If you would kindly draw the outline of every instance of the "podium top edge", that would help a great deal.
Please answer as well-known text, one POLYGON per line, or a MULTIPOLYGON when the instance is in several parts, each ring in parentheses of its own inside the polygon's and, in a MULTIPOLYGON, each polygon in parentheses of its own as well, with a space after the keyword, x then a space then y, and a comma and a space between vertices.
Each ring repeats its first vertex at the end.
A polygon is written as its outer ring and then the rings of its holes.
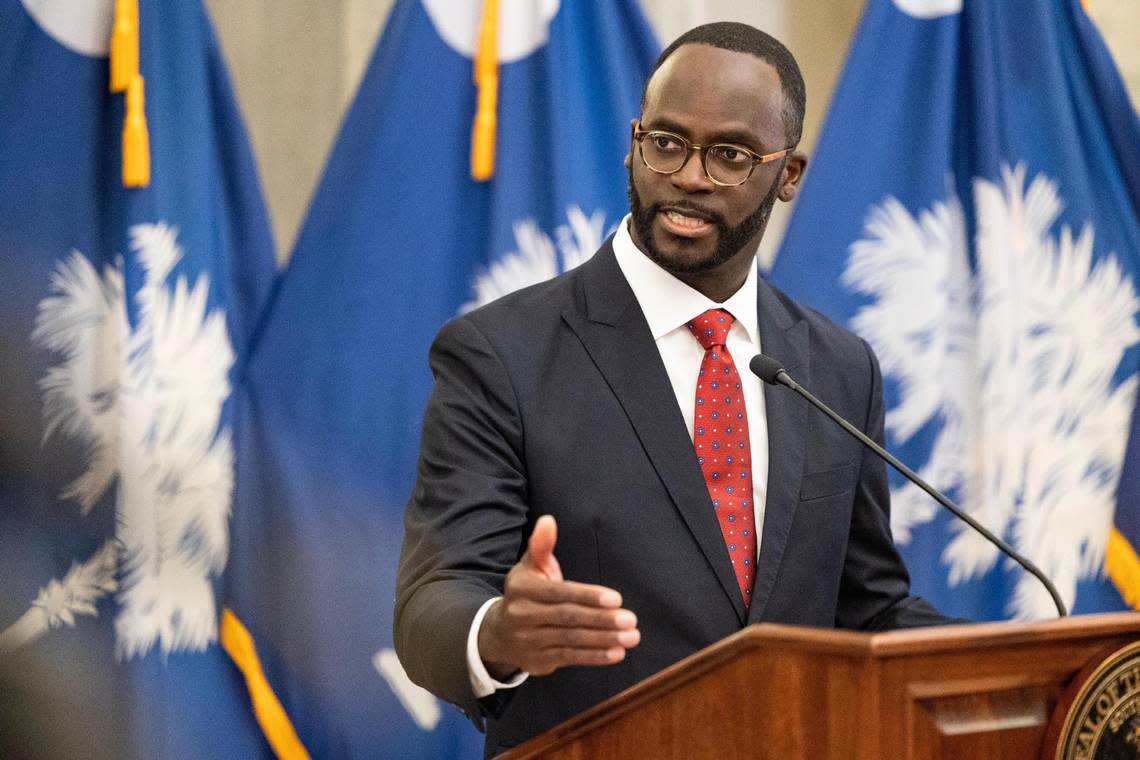
POLYGON ((896 657, 961 649, 1015 646, 1024 642, 1073 641, 1131 634, 1140 639, 1140 612, 1132 611, 1069 616, 1065 618, 1031 621, 1004 621, 942 626, 878 632, 861 632, 772 624, 753 625, 711 647, 769 647, 776 643, 785 648, 802 648, 816 651, 864 657, 896 657))

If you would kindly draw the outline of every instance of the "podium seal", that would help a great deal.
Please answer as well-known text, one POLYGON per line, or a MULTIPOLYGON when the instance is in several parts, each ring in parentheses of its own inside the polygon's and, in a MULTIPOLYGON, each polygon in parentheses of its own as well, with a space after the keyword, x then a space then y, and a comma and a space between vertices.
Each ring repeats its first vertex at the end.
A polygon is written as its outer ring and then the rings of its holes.
POLYGON ((1081 684, 1065 716, 1056 747, 1055 760, 1134 760, 1140 757, 1140 642, 1136 642, 1114 652, 1102 661, 1081 684))

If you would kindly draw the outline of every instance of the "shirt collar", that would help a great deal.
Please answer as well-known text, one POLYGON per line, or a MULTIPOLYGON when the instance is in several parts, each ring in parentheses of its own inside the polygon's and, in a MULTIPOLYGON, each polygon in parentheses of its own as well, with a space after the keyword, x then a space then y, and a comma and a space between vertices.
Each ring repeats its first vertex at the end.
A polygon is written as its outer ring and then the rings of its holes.
POLYGON ((663 269, 637 248, 627 230, 631 217, 628 213, 617 228, 612 244, 619 267, 629 284, 645 316, 655 341, 709 309, 720 308, 726 309, 744 329, 752 343, 758 342, 757 287, 758 270, 755 261, 750 268, 744 284, 723 303, 716 303, 663 269))

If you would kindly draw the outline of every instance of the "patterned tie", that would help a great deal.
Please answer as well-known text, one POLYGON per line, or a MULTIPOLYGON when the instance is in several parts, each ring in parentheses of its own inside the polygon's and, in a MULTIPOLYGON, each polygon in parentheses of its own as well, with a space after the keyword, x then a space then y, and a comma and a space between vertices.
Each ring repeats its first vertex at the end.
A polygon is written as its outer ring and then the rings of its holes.
POLYGON ((750 604, 756 557, 756 544, 749 435, 741 379, 726 345, 726 339, 735 318, 722 308, 707 311, 688 323, 688 327, 705 350, 699 373, 695 397, 694 446, 747 611, 750 604))

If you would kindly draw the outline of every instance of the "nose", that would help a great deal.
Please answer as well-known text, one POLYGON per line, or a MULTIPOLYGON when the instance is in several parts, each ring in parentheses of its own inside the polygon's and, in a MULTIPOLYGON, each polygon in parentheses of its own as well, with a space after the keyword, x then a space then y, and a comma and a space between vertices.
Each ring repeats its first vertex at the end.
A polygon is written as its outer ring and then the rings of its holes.
POLYGON ((697 192, 708 192, 716 189, 716 185, 708 178, 703 162, 703 151, 694 145, 686 156, 685 163, 677 171, 670 175, 672 181, 675 187, 688 193, 697 192))

